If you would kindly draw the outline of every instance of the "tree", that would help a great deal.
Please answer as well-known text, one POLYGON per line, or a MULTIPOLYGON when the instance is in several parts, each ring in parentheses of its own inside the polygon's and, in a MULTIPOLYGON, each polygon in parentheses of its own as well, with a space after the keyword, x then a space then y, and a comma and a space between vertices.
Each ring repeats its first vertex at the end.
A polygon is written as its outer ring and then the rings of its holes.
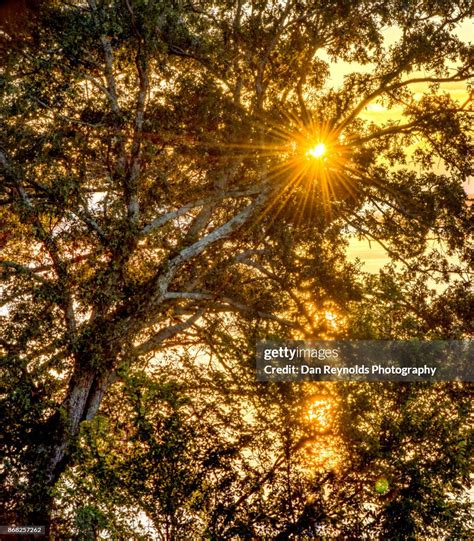
MULTIPOLYGON (((175 345, 198 344, 212 348, 216 321, 250 321, 263 334, 288 332, 317 337, 332 332, 318 314, 330 309, 349 314, 363 314, 370 291, 360 278, 360 269, 345 260, 346 237, 354 233, 382 244, 394 261, 404 266, 412 283, 428 275, 441 280, 450 274, 458 278, 447 295, 469 306, 464 269, 469 262, 468 227, 471 213, 461 184, 470 174, 467 101, 457 103, 440 85, 469 80, 473 51, 456 36, 455 28, 471 14, 468 2, 299 2, 162 2, 139 0, 104 2, 28 2, 19 20, 12 10, 5 12, 1 35, 2 65, 1 220, 7 231, 2 236, 2 292, 7 310, 0 323, 5 395, 1 408, 6 428, 5 480, 7 519, 50 525, 55 485, 72 462, 82 425, 93 420, 110 388, 149 356, 175 345), (329 66, 315 54, 324 49, 331 59, 373 66, 373 71, 348 74, 340 91, 326 86, 329 66), (402 120, 382 125, 362 120, 361 112, 379 99, 387 108, 402 107, 402 120), (456 265, 435 250, 427 254, 432 236, 457 258, 456 265), (388 25, 397 26, 401 37, 389 46, 382 37, 388 25), (426 83, 424 95, 418 100, 411 88, 426 83), (420 141, 412 157, 405 149, 420 141), (435 170, 436 160, 442 160, 443 171, 435 170)), ((464 336, 470 332, 458 303, 452 302, 452 316, 433 323, 430 306, 403 306, 417 320, 417 332, 408 326, 405 336, 437 328, 440 336, 464 336)), ((356 317, 345 332, 376 332, 366 319, 356 317)))
POLYGON ((468 497, 470 441, 470 392, 461 384, 283 384, 254 384, 253 343, 234 338, 247 332, 228 331, 216 321, 211 359, 206 359, 206 371, 194 358, 192 347, 187 354, 158 365, 150 364, 146 379, 135 370, 123 375, 124 382, 106 401, 100 415, 83 426, 76 467, 69 470, 56 488, 59 504, 55 521, 59 537, 89 531, 92 509, 96 524, 115 538, 152 539, 261 539, 296 539, 327 535, 345 538, 422 538, 451 536, 468 539, 470 535, 468 497), (137 516, 140 510, 148 519, 153 531, 136 527, 130 534, 130 516, 137 516))

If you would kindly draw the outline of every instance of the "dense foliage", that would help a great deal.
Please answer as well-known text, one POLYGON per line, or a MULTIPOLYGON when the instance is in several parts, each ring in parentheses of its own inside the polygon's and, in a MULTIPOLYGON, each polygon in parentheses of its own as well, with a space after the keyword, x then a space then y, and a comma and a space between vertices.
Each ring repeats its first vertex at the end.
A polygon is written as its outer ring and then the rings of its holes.
POLYGON ((458 25, 472 16, 470 2, 434 0, 262 1, 53 0, 2 3, 0 35, 0 139, 1 417, 4 425, 1 479, 4 486, 4 524, 46 524, 52 538, 95 539, 105 533, 115 539, 300 539, 322 536, 377 539, 468 538, 470 430, 469 390, 465 384, 256 384, 254 377, 255 340, 273 337, 418 338, 468 338, 472 336, 472 212, 463 185, 472 173, 469 125, 472 49, 458 37, 458 25), (382 245, 391 262, 376 276, 346 258, 351 236, 382 245), (369 121, 363 113, 374 103, 396 113, 390 121, 369 121), (331 69, 349 66, 341 88, 331 84, 331 69), (466 98, 458 101, 448 92, 449 84, 466 84, 466 98))

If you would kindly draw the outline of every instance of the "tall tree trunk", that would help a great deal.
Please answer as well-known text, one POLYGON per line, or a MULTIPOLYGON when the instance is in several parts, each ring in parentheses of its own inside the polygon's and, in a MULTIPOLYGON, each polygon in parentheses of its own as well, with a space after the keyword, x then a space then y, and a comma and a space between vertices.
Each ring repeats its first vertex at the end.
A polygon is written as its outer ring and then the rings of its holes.
POLYGON ((18 518, 18 525, 38 525, 46 527, 47 536, 50 536, 51 522, 51 516, 53 508, 53 489, 70 462, 70 448, 79 434, 81 420, 93 418, 97 411, 110 379, 110 371, 99 374, 92 367, 84 368, 78 366, 70 381, 67 397, 59 408, 38 432, 37 436, 39 440, 34 451, 35 459, 32 463, 32 469, 29 479, 29 492, 18 518))

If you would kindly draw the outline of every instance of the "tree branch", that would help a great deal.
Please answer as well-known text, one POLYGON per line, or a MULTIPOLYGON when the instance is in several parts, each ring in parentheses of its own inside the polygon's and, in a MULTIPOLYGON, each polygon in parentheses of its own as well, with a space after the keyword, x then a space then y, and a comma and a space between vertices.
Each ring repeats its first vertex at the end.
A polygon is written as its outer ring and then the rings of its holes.
POLYGON ((298 326, 290 321, 270 313, 261 311, 229 297, 221 297, 212 293, 200 292, 167 292, 164 297, 164 300, 185 299, 203 301, 214 301, 207 307, 220 309, 223 305, 227 305, 241 312, 254 314, 254 315, 264 319, 269 319, 289 327, 294 327, 298 326))
POLYGON ((157 334, 150 338, 145 342, 134 348, 133 355, 138 357, 149 353, 157 348, 165 340, 172 337, 178 333, 187 329, 194 325, 204 314, 206 310, 205 308, 201 308, 193 315, 181 323, 163 328, 157 334))
MULTIPOLYGON (((465 70, 461 70, 451 77, 422 77, 410 79, 389 85, 385 82, 361 101, 345 119, 337 126, 337 130, 341 131, 357 117, 367 105, 379 96, 386 92, 388 93, 400 88, 413 84, 420 83, 438 83, 462 81, 469 79, 473 75, 469 73, 464 75, 463 74, 465 70)), ((397 73, 394 77, 399 74, 397 73)))
POLYGON ((34 269, 31 269, 23 265, 13 261, 0 260, 0 265, 6 268, 11 268, 15 270, 19 273, 27 274, 37 281, 45 285, 53 285, 49 281, 34 272, 34 269))
POLYGON ((379 130, 367 136, 348 140, 348 145, 359 145, 376 138, 382 137, 386 135, 402 133, 415 130, 415 129, 420 127, 419 121, 412 121, 412 122, 404 124, 392 126, 379 130))
POLYGON ((207 199, 203 199, 188 203, 177 210, 171 211, 161 215, 151 222, 144 226, 140 232, 140 236, 145 236, 148 234, 161 227, 170 221, 183 215, 194 208, 210 205, 228 198, 243 198, 258 194, 262 192, 263 187, 259 186, 243 191, 229 192, 212 197, 207 199))
POLYGON ((267 201, 269 194, 269 190, 264 190, 257 199, 244 208, 243 210, 227 222, 210 233, 195 243, 183 249, 170 263, 170 268, 175 268, 184 262, 200 254, 209 246, 214 243, 227 237, 242 226, 258 208, 262 206, 267 201))
POLYGON ((69 283, 69 277, 67 265, 61 258, 59 254, 59 249, 55 240, 52 235, 45 230, 27 193, 23 187, 21 182, 9 164, 5 154, 0 149, 0 164, 3 168, 7 178, 11 180, 19 193, 21 201, 25 208, 30 222, 39 241, 43 243, 52 260, 56 274, 58 278, 62 296, 61 306, 63 310, 65 319, 66 327, 73 337, 76 335, 77 327, 72 296, 68 287, 69 283))

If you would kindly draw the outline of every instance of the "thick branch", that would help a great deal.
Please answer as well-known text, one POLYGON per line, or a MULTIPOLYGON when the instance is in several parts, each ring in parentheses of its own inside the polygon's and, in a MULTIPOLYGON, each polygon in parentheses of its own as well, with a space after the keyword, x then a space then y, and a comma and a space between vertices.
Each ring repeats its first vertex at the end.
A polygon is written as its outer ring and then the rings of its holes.
POLYGON ((145 342, 141 344, 134 349, 133 354, 137 357, 148 353, 155 350, 162 342, 189 328, 193 325, 203 316, 205 309, 203 308, 181 323, 163 328, 157 334, 150 338, 145 342))
POLYGON ((140 233, 141 237, 151 233, 155 230, 161 227, 170 221, 184 215, 191 210, 195 208, 213 204, 222 200, 229 198, 243 198, 258 194, 262 192, 262 186, 256 186, 256 187, 243 191, 228 192, 223 194, 220 194, 214 197, 199 200, 188 203, 180 208, 163 214, 143 227, 140 233))
POLYGON ((202 253, 208 246, 229 236, 243 225, 255 212, 259 208, 268 200, 268 190, 265 190, 259 197, 226 223, 216 229, 192 245, 183 249, 170 263, 171 268, 177 267, 186 261, 202 253))
POLYGON ((296 325, 290 321, 267 312, 261 311, 229 297, 221 297, 214 294, 202 292, 169 292, 164 295, 164 300, 179 299, 185 299, 201 301, 210 301, 209 308, 219 309, 226 305, 233 308, 234 310, 246 313, 250 313, 260 318, 273 320, 283 325, 291 327, 295 327, 296 325))
POLYGON ((147 93, 149 88, 148 61, 145 51, 145 44, 136 24, 135 16, 132 8, 128 0, 126 0, 126 5, 131 17, 132 23, 138 42, 135 64, 138 75, 139 87, 137 96, 133 138, 132 143, 130 166, 130 172, 125 184, 127 201, 128 218, 135 229, 138 223, 139 213, 138 190, 138 181, 141 170, 141 139, 142 135, 147 93))

